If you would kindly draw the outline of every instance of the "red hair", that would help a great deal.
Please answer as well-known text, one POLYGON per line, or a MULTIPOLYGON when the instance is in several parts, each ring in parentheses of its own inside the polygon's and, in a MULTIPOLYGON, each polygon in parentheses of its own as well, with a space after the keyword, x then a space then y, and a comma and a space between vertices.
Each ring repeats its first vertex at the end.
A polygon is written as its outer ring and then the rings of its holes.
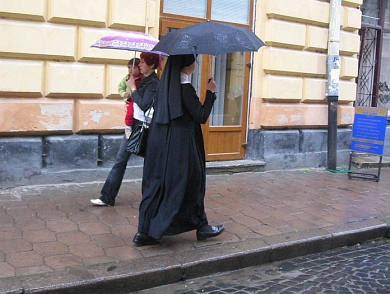
POLYGON ((140 54, 140 58, 143 59, 148 66, 153 66, 153 69, 157 69, 159 67, 160 63, 160 58, 158 54, 156 54, 148 52, 143 52, 140 54))

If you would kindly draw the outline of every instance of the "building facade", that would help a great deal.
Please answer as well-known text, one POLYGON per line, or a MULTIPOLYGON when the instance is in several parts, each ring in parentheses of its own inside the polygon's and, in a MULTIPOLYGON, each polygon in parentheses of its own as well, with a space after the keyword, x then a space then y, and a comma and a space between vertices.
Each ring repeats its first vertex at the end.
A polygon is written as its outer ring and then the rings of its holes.
MULTIPOLYGON (((126 62, 134 56, 135 52, 92 48, 92 44, 105 35, 126 31, 142 31, 160 39, 169 31, 209 19, 250 28, 267 44, 256 53, 235 53, 222 56, 200 56, 198 68, 193 81, 201 97, 208 77, 213 76, 217 79, 219 96, 209 121, 203 128, 208 161, 245 159, 264 162, 264 169, 278 169, 326 166, 327 118, 327 58, 330 11, 330 0, 188 0, 84 0, 82 5, 77 0, 0 0, 0 153, 0 181, 3 188, 13 183, 28 184, 48 182, 79 181, 82 173, 88 181, 103 178, 112 164, 124 129, 124 106, 117 92, 117 85, 127 72, 126 62)), ((359 74, 359 53, 361 49, 362 0, 343 0, 340 13, 340 37, 339 100, 337 112, 338 138, 338 157, 340 164, 347 164, 357 90, 357 78, 359 74)), ((135 157, 128 164, 132 167, 142 167, 142 159, 135 157)))

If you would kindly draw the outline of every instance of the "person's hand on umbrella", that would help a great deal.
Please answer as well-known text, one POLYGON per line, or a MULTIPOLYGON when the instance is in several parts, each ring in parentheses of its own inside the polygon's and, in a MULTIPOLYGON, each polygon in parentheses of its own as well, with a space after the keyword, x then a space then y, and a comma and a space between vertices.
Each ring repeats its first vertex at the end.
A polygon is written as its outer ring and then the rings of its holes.
POLYGON ((210 78, 207 85, 206 89, 209 90, 214 93, 216 91, 217 87, 217 86, 215 82, 214 78, 210 78))

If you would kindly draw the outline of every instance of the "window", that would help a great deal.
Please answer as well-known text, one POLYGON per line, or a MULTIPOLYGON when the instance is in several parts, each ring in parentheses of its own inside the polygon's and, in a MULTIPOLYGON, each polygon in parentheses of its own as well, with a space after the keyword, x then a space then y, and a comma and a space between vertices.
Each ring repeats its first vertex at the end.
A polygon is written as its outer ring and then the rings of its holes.
POLYGON ((383 38, 382 48, 381 69, 380 78, 380 82, 386 82, 390 88, 390 33, 384 33, 383 38))
POLYGON ((249 24, 250 19, 249 15, 250 9, 250 4, 249 0, 212 0, 212 10, 211 19, 216 20, 236 23, 245 24, 249 24))
POLYGON ((385 14, 384 25, 385 29, 386 29, 390 30, 390 0, 387 0, 386 3, 385 14))
POLYGON ((250 6, 251 0, 177 0, 164 0, 163 7, 163 13, 175 14, 180 15, 213 20, 216 21, 222 21, 247 25, 249 25, 251 17, 250 16, 251 7, 250 6), (208 12, 208 2, 211 1, 211 12, 208 12))
POLYGON ((364 0, 364 2, 362 6, 361 5, 362 17, 362 23, 370 25, 375 25, 375 26, 379 25, 379 19, 380 5, 380 1, 376 0, 364 0))
POLYGON ((206 18, 207 10, 207 0, 188 0, 182 1, 184 0, 165 0, 163 6, 163 13, 177 14, 185 16, 188 16, 200 18, 206 18))

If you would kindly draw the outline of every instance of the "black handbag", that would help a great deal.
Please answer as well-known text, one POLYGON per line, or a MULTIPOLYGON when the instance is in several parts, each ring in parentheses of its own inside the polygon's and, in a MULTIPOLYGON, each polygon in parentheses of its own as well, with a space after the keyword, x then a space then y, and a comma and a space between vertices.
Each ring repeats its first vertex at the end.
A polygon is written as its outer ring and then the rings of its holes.
POLYGON ((150 112, 152 107, 150 107, 148 112, 146 115, 146 120, 141 124, 133 126, 133 129, 127 142, 127 144, 125 149, 128 153, 129 152, 138 156, 144 157, 145 153, 149 130, 149 124, 147 121, 150 112))
POLYGON ((133 129, 131 134, 127 142, 126 151, 131 153, 142 157, 145 155, 147 139, 148 137, 149 128, 149 124, 146 122, 144 122, 140 125, 133 126, 133 129))

